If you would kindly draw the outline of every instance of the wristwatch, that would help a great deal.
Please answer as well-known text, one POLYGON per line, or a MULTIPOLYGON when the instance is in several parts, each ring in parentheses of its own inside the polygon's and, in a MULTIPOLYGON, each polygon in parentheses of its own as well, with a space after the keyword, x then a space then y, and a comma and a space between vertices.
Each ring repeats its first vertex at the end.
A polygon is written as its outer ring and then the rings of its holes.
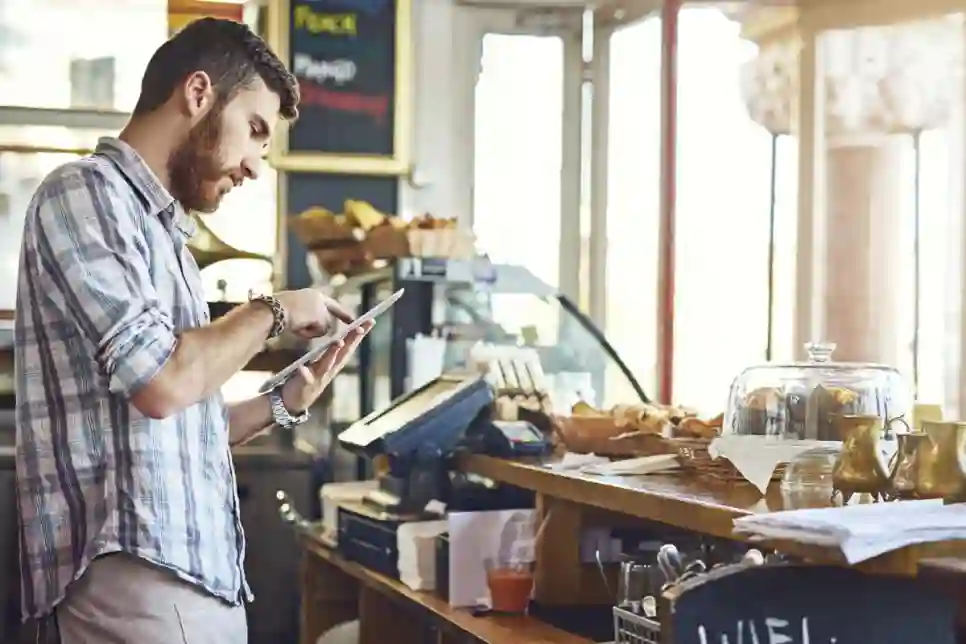
POLYGON ((263 304, 271 309, 273 317, 273 324, 269 333, 268 340, 276 338, 282 334, 286 327, 287 321, 287 315, 285 310, 277 298, 270 295, 261 294, 257 294, 252 290, 249 291, 249 302, 255 302, 263 304))
POLYGON ((300 414, 296 416, 291 413, 286 406, 282 397, 282 392, 281 387, 277 387, 269 392, 268 397, 274 422, 283 429, 291 428, 302 424, 308 420, 309 416, 308 410, 305 410, 300 414))

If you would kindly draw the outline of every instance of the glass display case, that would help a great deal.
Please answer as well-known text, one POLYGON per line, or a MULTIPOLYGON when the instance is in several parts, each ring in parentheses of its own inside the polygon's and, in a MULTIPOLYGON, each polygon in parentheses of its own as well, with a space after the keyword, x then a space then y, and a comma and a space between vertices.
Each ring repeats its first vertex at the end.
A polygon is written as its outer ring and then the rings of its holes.
POLYGON ((913 399, 911 388, 896 369, 883 365, 863 363, 839 363, 832 360, 835 343, 810 343, 805 346, 809 357, 807 362, 787 364, 766 364, 745 369, 734 381, 730 390, 724 425, 724 432, 742 435, 762 435, 795 440, 807 439, 826 441, 841 440, 834 421, 839 415, 875 415, 887 420, 903 416, 911 412, 913 399))
MULTIPOLYGON (((381 270, 354 277, 337 287, 336 295, 348 305, 364 312, 401 287, 407 290, 403 298, 379 320, 359 350, 355 373, 338 377, 333 396, 333 421, 352 421, 386 405, 412 388, 411 341, 418 336, 437 337, 443 343, 440 371, 471 370, 471 349, 479 343, 532 348, 539 355, 547 388, 552 395, 565 390, 598 408, 648 400, 640 384, 591 320, 567 298, 522 267, 492 264, 485 260, 446 260, 403 258, 381 270)), ((567 394, 557 398, 566 405, 567 394)))

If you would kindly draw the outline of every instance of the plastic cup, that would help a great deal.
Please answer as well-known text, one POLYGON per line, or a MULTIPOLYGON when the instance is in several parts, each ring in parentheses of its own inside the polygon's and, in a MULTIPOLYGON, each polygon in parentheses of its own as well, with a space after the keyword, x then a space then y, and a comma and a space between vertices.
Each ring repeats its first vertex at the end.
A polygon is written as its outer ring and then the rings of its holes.
POLYGON ((528 607, 534 584, 534 577, 531 563, 509 562, 494 560, 486 560, 486 575, 491 601, 491 610, 498 612, 520 614, 525 613, 528 607))

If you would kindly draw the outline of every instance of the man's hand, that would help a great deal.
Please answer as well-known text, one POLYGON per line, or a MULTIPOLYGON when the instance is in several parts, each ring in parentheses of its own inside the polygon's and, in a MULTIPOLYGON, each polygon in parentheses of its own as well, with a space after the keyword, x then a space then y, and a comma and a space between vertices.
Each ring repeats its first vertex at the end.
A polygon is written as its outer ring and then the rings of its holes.
POLYGON ((299 414, 310 407, 318 398, 351 357, 373 325, 371 321, 349 334, 344 341, 336 343, 329 347, 317 362, 300 367, 296 376, 292 378, 283 386, 282 397, 286 407, 292 414, 299 414))
POLYGON ((303 338, 313 338, 325 335, 335 329, 336 319, 349 324, 354 319, 352 314, 335 300, 314 289, 310 288, 277 293, 275 296, 285 310, 287 319, 287 330, 303 338))

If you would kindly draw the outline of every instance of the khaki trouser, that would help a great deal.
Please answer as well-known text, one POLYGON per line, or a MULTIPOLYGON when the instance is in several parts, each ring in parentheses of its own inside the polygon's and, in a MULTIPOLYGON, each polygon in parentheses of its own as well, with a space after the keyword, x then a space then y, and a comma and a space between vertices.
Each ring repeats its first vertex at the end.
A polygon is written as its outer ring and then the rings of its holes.
POLYGON ((244 606, 232 606, 179 579, 173 574, 128 554, 111 554, 95 559, 79 580, 68 588, 66 599, 58 606, 56 615, 62 644, 247 644, 247 626, 244 606))

